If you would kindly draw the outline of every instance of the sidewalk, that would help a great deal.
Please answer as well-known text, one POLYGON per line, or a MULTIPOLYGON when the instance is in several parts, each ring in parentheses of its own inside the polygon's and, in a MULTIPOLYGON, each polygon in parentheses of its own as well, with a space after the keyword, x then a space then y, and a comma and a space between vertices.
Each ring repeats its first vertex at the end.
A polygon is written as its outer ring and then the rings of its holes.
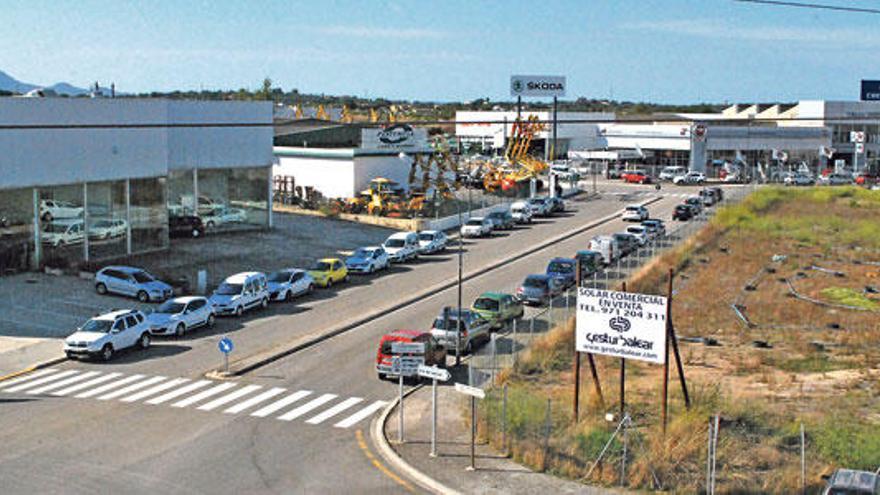
POLYGON ((65 359, 62 349, 62 340, 55 338, 19 337, 5 336, 0 336, 0 377, 21 371, 35 365, 52 360, 65 359))
POLYGON ((615 493, 611 490, 593 487, 532 471, 493 451, 488 445, 476 443, 476 471, 467 471, 470 461, 470 426, 464 415, 468 401, 467 396, 457 393, 451 385, 438 385, 437 458, 430 457, 431 419, 431 386, 427 385, 406 397, 404 403, 405 422, 404 426, 405 444, 398 444, 398 412, 396 408, 388 417, 385 426, 385 434, 395 452, 409 465, 452 490, 469 494, 534 494, 538 493, 567 494, 586 494, 615 493))

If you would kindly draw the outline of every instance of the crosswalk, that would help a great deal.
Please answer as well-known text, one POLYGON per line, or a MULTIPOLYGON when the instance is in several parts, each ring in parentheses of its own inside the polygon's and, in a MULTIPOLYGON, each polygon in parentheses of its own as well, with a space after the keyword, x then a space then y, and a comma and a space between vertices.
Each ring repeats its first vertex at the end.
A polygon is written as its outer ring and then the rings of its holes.
POLYGON ((289 422, 300 419, 308 425, 332 424, 336 428, 349 428, 365 420, 387 405, 386 401, 377 400, 370 402, 361 397, 341 397, 332 393, 320 393, 310 390, 290 390, 280 387, 265 388, 260 385, 137 374, 127 375, 117 372, 44 369, 0 383, 0 393, 92 399, 99 401, 118 401, 124 403, 140 403, 153 406, 163 405, 177 409, 191 408, 203 412, 221 412, 228 415, 245 415, 256 418, 273 417, 280 421, 289 422))
POLYGON ((651 191, 644 190, 646 191, 616 191, 602 192, 603 195, 635 198, 636 197, 664 197, 687 198, 691 197, 697 194, 697 192, 681 192, 675 193, 651 191))

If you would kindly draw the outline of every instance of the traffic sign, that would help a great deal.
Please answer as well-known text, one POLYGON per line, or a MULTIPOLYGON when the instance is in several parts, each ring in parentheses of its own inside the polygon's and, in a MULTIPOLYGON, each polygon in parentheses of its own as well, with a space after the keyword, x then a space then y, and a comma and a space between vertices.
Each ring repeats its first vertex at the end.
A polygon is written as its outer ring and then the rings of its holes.
POLYGON ((225 354, 229 354, 234 348, 233 342, 229 338, 225 337, 218 342, 218 347, 221 352, 225 354))
POLYGON ((855 142, 855 153, 864 153, 865 149, 865 144, 861 142, 857 142, 856 144, 855 142))
POLYGON ((423 343, 392 342, 392 346, 391 350, 392 354, 425 354, 425 344, 423 343))
POLYGON ((472 396, 481 399, 485 399, 485 393, 482 389, 475 387, 468 386, 461 383, 455 383, 455 389, 457 392, 472 396))
POLYGON ((418 375, 427 378, 435 380, 446 381, 450 379, 451 375, 449 371, 435 366, 430 366, 420 365, 417 369, 418 375))
POLYGON ((864 143, 866 140, 866 136, 865 132, 861 131, 851 131, 850 134, 850 138, 851 142, 856 143, 864 143))
POLYGON ((391 374, 397 375, 410 376, 416 375, 419 367, 424 364, 424 356, 394 356, 392 360, 391 374))

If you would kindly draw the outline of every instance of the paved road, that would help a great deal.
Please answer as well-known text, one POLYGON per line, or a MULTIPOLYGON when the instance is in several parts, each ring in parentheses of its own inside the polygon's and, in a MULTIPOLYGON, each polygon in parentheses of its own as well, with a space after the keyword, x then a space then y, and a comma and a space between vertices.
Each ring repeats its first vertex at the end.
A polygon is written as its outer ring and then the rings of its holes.
MULTIPOLYGON (((216 334, 197 333, 190 338, 165 342, 145 353, 131 353, 110 364, 76 362, 59 365, 55 371, 18 383, 0 384, 0 480, 6 493, 68 492, 265 493, 404 493, 418 490, 385 468, 367 442, 361 441, 376 410, 396 395, 396 385, 376 380, 373 363, 378 336, 394 328, 428 328, 441 305, 455 303, 456 291, 450 288, 227 383, 205 380, 201 374, 220 360, 216 334)), ((396 275, 373 278, 288 308, 282 307, 244 319, 241 324, 224 323, 241 353, 254 352, 302 333, 330 327, 341 320, 390 303, 408 293, 455 276, 455 257, 447 254, 417 265, 398 268, 396 275)), ((622 208, 623 201, 650 199, 652 193, 572 203, 572 214, 492 239, 467 242, 466 273, 506 257, 528 246, 576 228, 622 208)), ((465 285, 464 302, 487 290, 512 287, 527 274, 542 271, 548 258, 582 249, 593 235, 621 230, 623 223, 615 220, 471 280, 465 285)), ((680 199, 674 195, 662 199, 650 208, 665 218, 680 199)))

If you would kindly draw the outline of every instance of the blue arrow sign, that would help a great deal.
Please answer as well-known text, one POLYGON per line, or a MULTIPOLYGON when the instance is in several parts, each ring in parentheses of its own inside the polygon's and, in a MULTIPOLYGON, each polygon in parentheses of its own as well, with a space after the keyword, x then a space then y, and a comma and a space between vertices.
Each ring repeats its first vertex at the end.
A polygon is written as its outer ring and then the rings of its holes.
POLYGON ((233 350, 234 346, 232 340, 224 336, 218 343, 218 347, 221 352, 225 354, 229 353, 233 350))

